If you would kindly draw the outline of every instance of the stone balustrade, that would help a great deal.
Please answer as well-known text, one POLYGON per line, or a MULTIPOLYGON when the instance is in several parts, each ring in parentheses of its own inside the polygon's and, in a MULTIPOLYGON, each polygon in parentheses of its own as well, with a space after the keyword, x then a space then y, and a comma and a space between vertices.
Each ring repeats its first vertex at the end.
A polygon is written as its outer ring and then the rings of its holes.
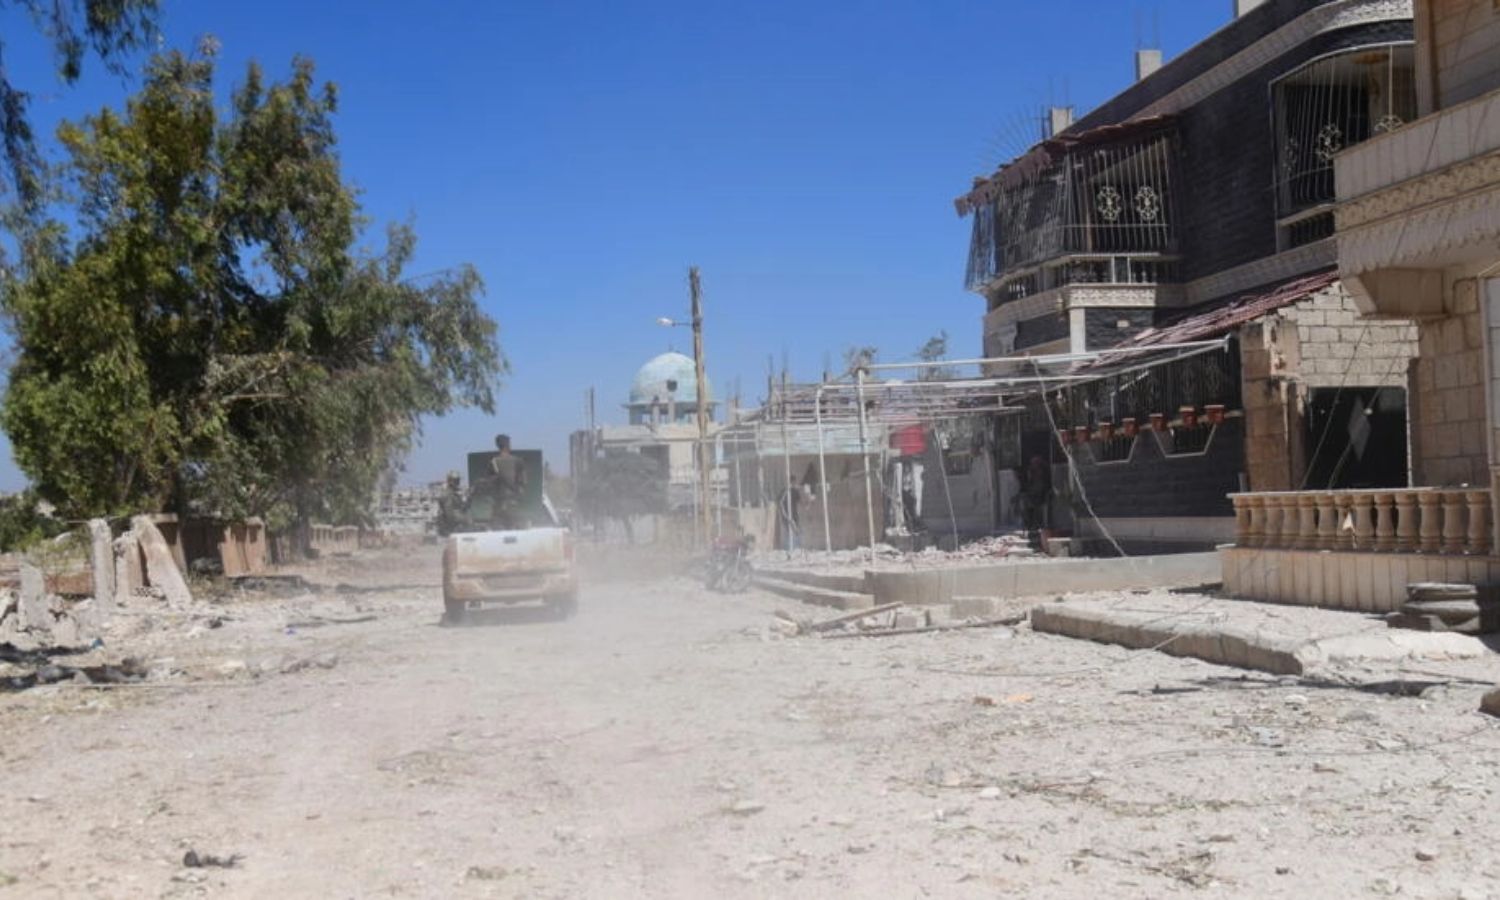
POLYGON ((1237 546, 1255 548, 1324 550, 1461 555, 1489 555, 1492 551, 1492 518, 1490 490, 1483 488, 1428 488, 1246 493, 1229 495, 1236 513, 1237 546))

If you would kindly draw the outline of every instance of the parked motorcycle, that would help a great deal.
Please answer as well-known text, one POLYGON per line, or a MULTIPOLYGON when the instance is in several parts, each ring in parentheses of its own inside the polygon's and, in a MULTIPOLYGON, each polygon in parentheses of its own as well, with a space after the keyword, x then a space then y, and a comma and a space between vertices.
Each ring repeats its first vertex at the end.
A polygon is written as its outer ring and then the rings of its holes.
POLYGON ((754 545, 754 538, 748 535, 739 539, 718 539, 711 550, 705 577, 705 585, 708 589, 726 593, 741 593, 749 587, 753 578, 753 569, 750 560, 754 545))

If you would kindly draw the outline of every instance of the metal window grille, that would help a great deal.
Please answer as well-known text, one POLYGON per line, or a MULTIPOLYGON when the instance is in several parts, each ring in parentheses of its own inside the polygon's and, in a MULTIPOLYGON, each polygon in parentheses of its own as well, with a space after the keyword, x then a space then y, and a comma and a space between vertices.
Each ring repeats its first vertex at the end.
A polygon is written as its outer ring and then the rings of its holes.
MULTIPOLYGON (((1273 89, 1276 149, 1278 210, 1282 217, 1334 200, 1334 159, 1340 151, 1388 131, 1394 130, 1417 117, 1413 45, 1404 43, 1343 52, 1314 61, 1277 81, 1273 89)), ((1306 240, 1306 234, 1294 236, 1306 240)))
MULTIPOLYGON (((1173 209, 1175 137, 1169 130, 1130 140, 1074 146, 997 192, 990 200, 975 206, 966 279, 969 289, 982 287, 1001 275, 1065 255, 1166 254, 1177 249, 1173 209)), ((1116 279, 1111 258, 1081 262, 1078 279, 1116 279)))

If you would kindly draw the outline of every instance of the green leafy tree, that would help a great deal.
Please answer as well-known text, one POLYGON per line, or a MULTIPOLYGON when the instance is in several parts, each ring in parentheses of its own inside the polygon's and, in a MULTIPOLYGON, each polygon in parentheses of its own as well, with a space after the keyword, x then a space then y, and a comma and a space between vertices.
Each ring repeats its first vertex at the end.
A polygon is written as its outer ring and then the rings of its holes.
POLYGON ((494 384, 506 367, 495 340, 496 325, 477 305, 483 284, 470 266, 415 280, 404 275, 416 249, 410 226, 392 226, 380 255, 361 255, 353 246, 364 225, 353 189, 342 181, 333 126, 336 90, 315 81, 312 63, 298 59, 286 82, 268 84, 253 64, 222 114, 214 102, 212 45, 194 58, 173 52, 152 59, 143 88, 119 114, 109 109, 59 130, 67 155, 61 170, 76 226, 47 223, 24 241, 21 263, 0 288, 17 350, 0 416, 21 467, 68 517, 164 508, 287 519, 357 521, 367 516, 379 481, 411 445, 421 418, 467 404, 492 411, 494 384))
MULTIPOLYGON (((73 84, 82 76, 84 60, 92 53, 112 71, 122 72, 124 58, 150 41, 155 36, 159 6, 158 0, 0 0, 0 14, 10 11, 27 14, 52 47, 56 75, 65 84, 73 84)), ((0 199, 14 198, 23 214, 34 212, 44 198, 43 166, 28 115, 30 96, 9 78, 4 65, 6 42, 0 39, 0 149, 4 165, 0 165, 0 199)))
POLYGON ((667 503, 667 479, 658 461, 638 453, 624 452, 608 452, 603 456, 591 461, 588 468, 576 481, 575 502, 579 513, 593 520, 613 519, 622 523, 629 541, 634 542, 632 517, 665 512, 667 503))
POLYGON ((69 526, 39 509, 40 504, 34 491, 28 490, 20 493, 0 496, 0 552, 23 551, 42 540, 56 536, 69 530, 69 526))

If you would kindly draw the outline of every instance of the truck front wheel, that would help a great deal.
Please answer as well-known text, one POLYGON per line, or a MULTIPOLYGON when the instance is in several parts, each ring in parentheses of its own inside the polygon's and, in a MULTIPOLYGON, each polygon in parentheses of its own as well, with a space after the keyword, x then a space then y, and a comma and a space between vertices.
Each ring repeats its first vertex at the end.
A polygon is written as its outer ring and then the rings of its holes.
POLYGON ((451 597, 445 588, 444 595, 444 624, 456 626, 464 624, 466 617, 466 602, 451 597))
POLYGON ((557 621, 564 621, 572 617, 577 612, 577 591, 551 597, 549 603, 553 618, 557 621))

